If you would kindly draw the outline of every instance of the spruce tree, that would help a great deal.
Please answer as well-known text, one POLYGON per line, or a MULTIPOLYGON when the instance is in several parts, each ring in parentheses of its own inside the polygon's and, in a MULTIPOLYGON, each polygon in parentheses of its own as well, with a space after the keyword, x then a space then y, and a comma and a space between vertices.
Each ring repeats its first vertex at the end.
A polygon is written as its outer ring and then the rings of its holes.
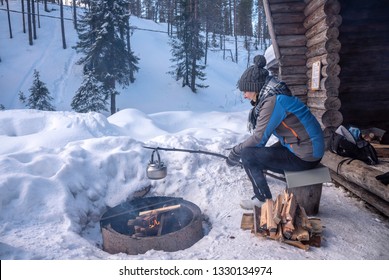
POLYGON ((29 97, 26 101, 27 101, 26 107, 33 109, 50 111, 54 111, 55 110, 54 106, 50 103, 53 99, 50 95, 49 91, 46 86, 45 83, 40 80, 40 76, 38 71, 34 69, 34 75, 33 73, 34 78, 33 85, 29 88, 30 93, 31 93, 29 97))
POLYGON ((172 52, 173 58, 170 60, 175 63, 174 70, 169 72, 174 75, 177 81, 182 79, 182 86, 189 86, 194 93, 196 93, 198 88, 208 87, 205 85, 197 82, 197 80, 205 81, 205 74, 204 72, 205 66, 201 64, 202 60, 205 56, 205 47, 204 38, 201 34, 201 29, 198 11, 198 0, 179 0, 178 5, 179 9, 178 16, 176 20, 177 26, 177 33, 171 40, 172 52))
POLYGON ((116 96, 118 93, 116 90, 116 82, 124 88, 130 84, 133 80, 134 72, 138 71, 137 63, 139 59, 131 52, 126 40, 127 29, 129 28, 128 21, 129 19, 128 0, 90 0, 90 7, 79 22, 79 40, 75 47, 78 52, 82 52, 84 55, 77 63, 84 65, 85 73, 94 69, 94 75, 97 80, 101 82, 106 90, 110 92, 111 114, 116 113, 116 96))
POLYGON ((75 96, 73 97, 71 105, 72 109, 80 113, 85 113, 93 111, 97 112, 106 111, 107 102, 108 94, 105 90, 101 82, 98 81, 95 76, 93 71, 87 71, 84 76, 84 80, 81 86, 77 91, 75 96))

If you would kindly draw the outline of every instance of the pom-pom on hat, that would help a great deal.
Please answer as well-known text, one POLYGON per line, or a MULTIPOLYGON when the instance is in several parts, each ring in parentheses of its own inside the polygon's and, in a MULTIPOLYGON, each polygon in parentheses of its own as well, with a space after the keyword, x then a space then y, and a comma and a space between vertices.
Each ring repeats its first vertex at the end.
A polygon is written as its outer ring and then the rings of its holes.
POLYGON ((239 90, 243 92, 247 91, 259 93, 269 75, 269 71, 263 68, 266 66, 266 58, 262 55, 258 55, 254 57, 254 64, 245 70, 238 82, 238 86, 239 90))

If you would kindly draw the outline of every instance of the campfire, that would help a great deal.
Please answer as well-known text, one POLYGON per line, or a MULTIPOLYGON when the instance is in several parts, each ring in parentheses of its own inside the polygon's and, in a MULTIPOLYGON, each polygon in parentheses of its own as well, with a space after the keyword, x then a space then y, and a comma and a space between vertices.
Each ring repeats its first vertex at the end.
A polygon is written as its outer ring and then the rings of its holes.
POLYGON ((123 252, 131 255, 144 253, 151 249, 171 252, 185 249, 191 246, 203 237, 202 222, 202 217, 200 209, 194 204, 181 198, 167 197, 145 197, 136 199, 121 204, 109 209, 102 217, 100 223, 103 239, 103 249, 108 252, 113 254, 123 252))
POLYGON ((295 195, 292 193, 283 192, 285 193, 278 195, 275 201, 268 199, 260 208, 255 206, 252 213, 244 213, 242 218, 241 229, 251 230, 256 235, 260 237, 272 239, 306 250, 308 250, 310 246, 319 247, 321 246, 321 237, 323 228, 320 219, 316 218, 309 218, 305 212, 305 209, 297 203, 295 195))
POLYGON ((135 233, 131 236, 135 237, 158 236, 181 229, 182 225, 180 219, 178 218, 179 212, 180 204, 177 205, 167 206, 160 208, 139 212, 139 215, 133 219, 128 219, 127 225, 130 231, 135 233))

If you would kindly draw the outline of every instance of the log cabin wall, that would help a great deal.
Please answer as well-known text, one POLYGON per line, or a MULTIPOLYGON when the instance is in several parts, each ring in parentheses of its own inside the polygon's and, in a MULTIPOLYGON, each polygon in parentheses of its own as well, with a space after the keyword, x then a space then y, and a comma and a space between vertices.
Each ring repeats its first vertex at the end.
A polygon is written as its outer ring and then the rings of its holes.
POLYGON ((321 124, 327 140, 332 131, 342 124, 352 124, 361 128, 375 127, 389 131, 389 34, 389 0, 263 0, 275 55, 278 65, 278 77, 287 83, 293 93, 309 106, 312 112, 321 124), (320 85, 318 89, 311 89, 312 81, 312 65, 319 60, 321 64, 320 71, 320 85))
MULTIPOLYGON (((352 124, 361 128, 374 127, 389 131, 389 7, 389 0, 263 0, 273 47, 278 66, 278 76, 290 86, 293 94, 306 103, 321 125, 328 143, 330 134, 341 124, 352 124), (318 87, 313 90, 312 71, 317 62, 320 62, 320 82, 318 87)), ((360 161, 354 161, 339 169, 339 165, 345 158, 326 151, 321 163, 330 168, 332 178, 335 184, 342 185, 385 215, 389 217, 389 189, 374 177, 389 171, 387 159, 372 167, 360 161)))
POLYGON ((345 123, 353 124, 362 128, 377 127, 389 132, 389 1, 385 0, 339 0, 341 8, 342 23, 340 27, 339 40, 341 44, 339 66, 340 64, 341 71, 339 76, 341 81, 339 89, 339 96, 342 105, 340 109, 345 123))
POLYGON ((306 60, 308 83, 308 99, 307 104, 310 108, 312 112, 320 122, 326 136, 328 138, 331 132, 343 123, 343 117, 339 110, 341 107, 341 102, 339 98, 339 89, 340 81, 339 74, 341 69, 339 65, 340 58, 339 53, 342 45, 338 39, 339 33, 339 27, 342 23, 342 19, 339 13, 341 9, 340 3, 336 0, 307 0, 304 12, 305 17, 304 26, 307 30, 305 34, 307 38, 307 62, 306 60), (318 88, 314 90, 312 88, 312 64, 320 61, 320 84, 318 88))
POLYGON ((306 54, 307 49, 306 44, 307 40, 305 36, 306 29, 303 24, 305 4, 303 0, 290 0, 286 1, 278 0, 263 0, 271 37, 276 59, 278 63, 278 73, 274 73, 282 80, 287 83, 293 94, 299 97, 305 104, 307 101, 307 84, 308 80, 306 74, 307 70, 306 63, 306 54))

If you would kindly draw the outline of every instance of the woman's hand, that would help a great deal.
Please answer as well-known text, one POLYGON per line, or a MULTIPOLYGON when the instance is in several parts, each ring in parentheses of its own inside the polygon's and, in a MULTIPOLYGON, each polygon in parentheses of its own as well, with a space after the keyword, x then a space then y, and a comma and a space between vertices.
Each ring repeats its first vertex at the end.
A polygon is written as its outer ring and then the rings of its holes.
POLYGON ((236 152, 235 148, 236 147, 232 148, 226 160, 227 165, 231 167, 237 166, 241 164, 240 160, 241 158, 240 153, 236 152))

